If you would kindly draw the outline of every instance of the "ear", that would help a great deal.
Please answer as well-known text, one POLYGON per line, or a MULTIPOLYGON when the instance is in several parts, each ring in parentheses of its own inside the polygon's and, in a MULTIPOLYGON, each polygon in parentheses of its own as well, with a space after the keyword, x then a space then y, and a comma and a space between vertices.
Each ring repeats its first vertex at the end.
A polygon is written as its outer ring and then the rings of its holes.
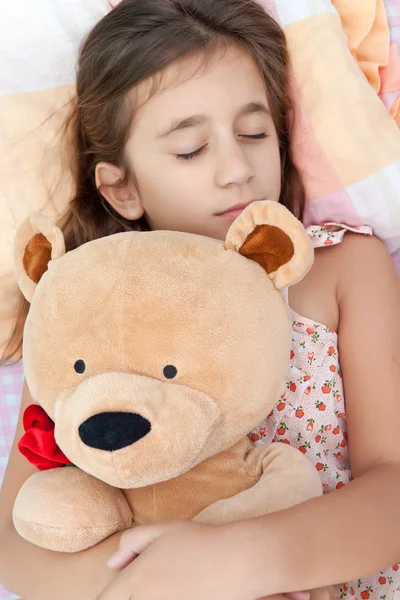
POLYGON ((295 284, 305 276, 313 263, 313 250, 311 241, 302 224, 281 204, 271 201, 262 201, 253 203, 247 207, 231 226, 226 237, 225 248, 237 251, 242 255, 258 263, 265 270, 278 290, 295 284))
POLYGON ((138 220, 143 216, 144 210, 139 195, 132 182, 130 181, 125 184, 121 185, 124 178, 123 170, 115 165, 109 163, 101 162, 96 165, 95 176, 96 186, 101 194, 117 213, 128 220, 138 220))
POLYGON ((48 268, 49 262, 58 258, 65 254, 65 241, 61 230, 55 225, 44 214, 36 213, 26 219, 20 226, 17 231, 14 246, 14 266, 18 284, 26 299, 31 302, 38 283, 48 268))

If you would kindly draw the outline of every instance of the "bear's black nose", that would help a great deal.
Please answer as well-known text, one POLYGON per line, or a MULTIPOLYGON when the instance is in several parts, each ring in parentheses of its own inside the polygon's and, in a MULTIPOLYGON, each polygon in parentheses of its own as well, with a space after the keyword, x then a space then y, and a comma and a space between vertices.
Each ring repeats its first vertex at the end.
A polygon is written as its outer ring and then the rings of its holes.
POLYGON ((108 451, 113 451, 121 449, 134 443, 146 436, 151 431, 151 423, 146 419, 138 414, 126 412, 104 412, 92 416, 82 423, 79 427, 79 435, 81 439, 87 446, 98 449, 108 451))

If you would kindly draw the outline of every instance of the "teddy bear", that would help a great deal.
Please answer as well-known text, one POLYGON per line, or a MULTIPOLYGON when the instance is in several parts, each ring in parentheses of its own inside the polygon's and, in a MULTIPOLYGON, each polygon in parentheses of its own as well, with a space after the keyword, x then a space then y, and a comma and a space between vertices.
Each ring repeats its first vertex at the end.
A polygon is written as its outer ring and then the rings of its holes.
MULTIPOLYGON (((13 510, 13 521, 19 534, 36 545, 55 551, 76 552, 93 546, 111 534, 138 525, 166 519, 192 519, 200 523, 222 524, 279 511, 323 493, 319 475, 309 460, 295 448, 279 443, 254 447, 247 434, 267 416, 286 389, 291 343, 291 324, 283 290, 304 278, 313 261, 313 249, 302 224, 281 204, 266 200, 250 204, 231 226, 224 241, 173 231, 125 232, 97 239, 66 253, 63 232, 43 214, 32 215, 18 229, 15 244, 16 275, 20 289, 31 304, 24 331, 23 352, 26 379, 35 404, 27 409, 24 419, 25 435, 19 443, 20 450, 40 468, 20 488, 13 510), (49 442, 52 456, 40 457, 40 450, 49 442)), ((312 598, 329 598, 325 589, 312 598)))

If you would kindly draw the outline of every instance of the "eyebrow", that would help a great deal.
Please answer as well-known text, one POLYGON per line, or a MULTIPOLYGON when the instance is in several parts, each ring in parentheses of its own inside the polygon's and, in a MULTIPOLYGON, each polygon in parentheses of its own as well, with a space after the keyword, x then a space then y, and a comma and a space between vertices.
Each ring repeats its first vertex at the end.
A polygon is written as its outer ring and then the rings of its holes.
MULTIPOLYGON (((196 127, 204 124, 209 119, 204 115, 195 115, 182 119, 174 119, 168 128, 157 135, 158 138, 164 138, 177 131, 192 127, 196 127)), ((235 119, 252 114, 261 114, 270 116, 270 112, 266 105, 260 102, 250 102, 242 107, 238 112, 235 119)))

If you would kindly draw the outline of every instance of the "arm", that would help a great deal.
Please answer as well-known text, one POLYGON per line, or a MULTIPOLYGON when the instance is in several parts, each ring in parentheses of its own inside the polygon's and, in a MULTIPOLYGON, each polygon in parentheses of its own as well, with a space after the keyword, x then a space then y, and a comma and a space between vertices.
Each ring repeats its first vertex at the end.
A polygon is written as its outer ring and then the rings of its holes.
POLYGON ((21 420, 25 407, 33 402, 26 385, 24 389, 17 429, 4 481, 0 493, 0 583, 27 600, 72 600, 94 600, 103 589, 116 577, 106 566, 106 560, 117 546, 121 534, 116 534, 91 549, 75 554, 56 553, 39 548, 27 542, 17 534, 12 523, 12 509, 16 495, 24 482, 36 469, 18 452, 16 445, 23 432, 21 420))
POLYGON ((306 589, 344 582, 376 573, 400 560, 400 522, 399 518, 400 472, 400 283, 386 249, 377 239, 348 235, 340 246, 331 249, 326 267, 337 280, 337 294, 339 309, 339 341, 347 410, 349 449, 354 481, 340 490, 281 512, 237 525, 247 530, 254 542, 254 558, 253 576, 258 578, 260 591, 290 591, 297 589, 306 589), (274 568, 276 575, 273 590, 270 575, 274 568), (272 568, 265 569, 265 560, 272 561, 272 568))

